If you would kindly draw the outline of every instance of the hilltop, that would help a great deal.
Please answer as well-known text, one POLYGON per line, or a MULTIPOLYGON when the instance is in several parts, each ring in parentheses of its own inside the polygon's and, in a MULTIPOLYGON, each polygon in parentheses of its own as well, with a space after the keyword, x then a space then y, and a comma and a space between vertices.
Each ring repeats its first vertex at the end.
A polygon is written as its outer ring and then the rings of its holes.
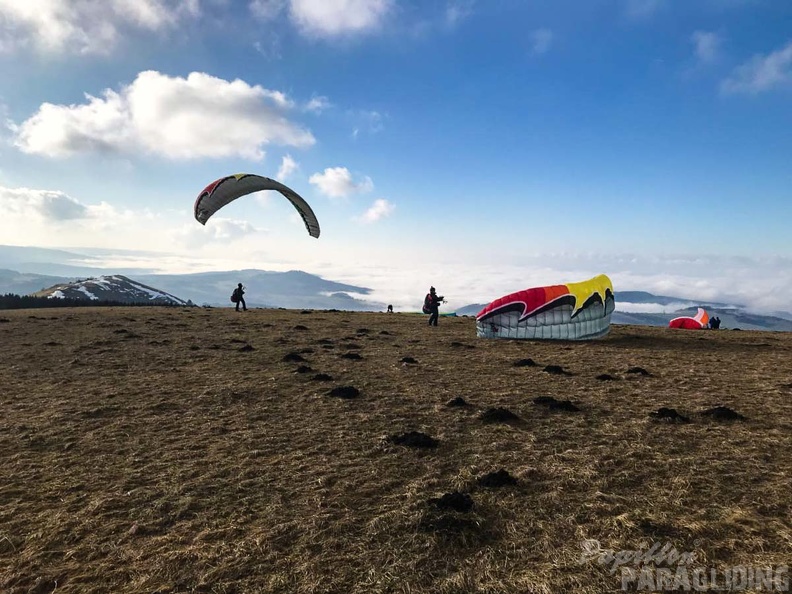
POLYGON ((122 275, 111 275, 59 283, 45 289, 36 292, 31 295, 37 297, 77 299, 95 301, 108 301, 133 304, 148 303, 166 305, 187 305, 187 301, 165 292, 143 284, 122 275))
POLYGON ((686 332, 654 327, 614 326, 608 337, 587 343, 477 340, 472 318, 443 318, 438 328, 428 328, 420 315, 265 309, 239 313, 225 308, 84 308, 1 312, 0 475, 4 477, 0 510, 0 589, 5 592, 264 592, 323 593, 577 592, 584 594, 619 591, 620 578, 594 556, 584 557, 583 543, 596 540, 605 551, 646 551, 655 543, 694 553, 697 568, 774 567, 788 561, 792 464, 792 334, 762 332, 686 332), (720 405, 741 416, 732 421, 720 405))

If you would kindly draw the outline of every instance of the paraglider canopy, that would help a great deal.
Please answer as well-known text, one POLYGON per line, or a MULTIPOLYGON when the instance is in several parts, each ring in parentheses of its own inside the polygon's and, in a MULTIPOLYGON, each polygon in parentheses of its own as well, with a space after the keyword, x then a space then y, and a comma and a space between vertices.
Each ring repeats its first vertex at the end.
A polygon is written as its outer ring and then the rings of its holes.
POLYGON ((693 317, 687 316, 683 316, 672 319, 669 323, 669 328, 694 329, 703 329, 708 327, 709 317, 708 313, 702 308, 698 308, 697 314, 693 317))
POLYGON ((194 214, 197 221, 205 225, 210 217, 226 205, 240 197, 256 192, 266 190, 275 190, 289 200, 298 211, 309 233, 313 237, 318 238, 320 234, 319 224, 314 213, 306 201, 293 190, 277 181, 262 176, 251 174, 237 174, 221 178, 209 184, 199 195, 194 204, 194 214))
POLYGON ((603 274, 581 282, 530 288, 498 298, 483 308, 477 315, 477 336, 487 338, 586 340, 605 336, 609 330, 611 315, 615 308, 613 288, 610 279, 603 274))

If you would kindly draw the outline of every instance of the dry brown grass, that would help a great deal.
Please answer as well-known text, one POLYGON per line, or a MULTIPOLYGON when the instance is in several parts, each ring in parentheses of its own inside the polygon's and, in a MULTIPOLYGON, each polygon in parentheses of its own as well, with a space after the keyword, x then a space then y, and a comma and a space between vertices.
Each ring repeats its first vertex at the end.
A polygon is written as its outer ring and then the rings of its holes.
POLYGON ((37 592, 527 593, 620 591, 619 578, 597 563, 580 564, 581 540, 594 539, 615 550, 648 548, 653 542, 671 542, 681 551, 694 551, 701 566, 776 565, 792 559, 792 404, 792 335, 779 333, 692 331, 616 326, 608 338, 584 344, 478 340, 472 318, 442 318, 438 328, 425 327, 425 317, 399 314, 257 310, 239 314, 230 310, 115 308, 2 312, 8 323, 0 324, 0 591, 37 592), (428 501, 452 490, 471 493, 476 506, 467 514, 440 510, 428 501), (421 450, 393 445, 384 438, 415 429, 440 440, 438 448, 421 450), (476 486, 476 478, 503 467, 518 479, 518 485, 494 490, 476 486), (746 422, 718 422, 697 413, 722 403, 749 417, 746 422), (582 412, 550 411, 531 402, 538 395, 572 400, 582 412), (484 424, 479 413, 490 407, 505 407, 520 417, 519 422, 484 424), (664 405, 692 418, 689 424, 662 423, 647 416, 664 405), (329 398, 330 388, 349 385, 362 391, 356 399, 329 398), (449 409, 444 403, 460 395, 473 406, 449 409), (560 365, 572 375, 543 373, 547 364, 560 365), (305 363, 282 361, 286 354, 302 351, 305 363), (513 361, 531 357, 538 367, 513 367, 513 361), (646 368, 651 376, 624 373, 633 365, 646 368), (314 373, 330 373, 334 381, 313 381, 314 373), (359 352, 361 361, 339 357, 347 352, 359 352), (300 364, 311 366, 313 373, 294 373, 300 364), (616 381, 595 379, 606 372, 616 381))

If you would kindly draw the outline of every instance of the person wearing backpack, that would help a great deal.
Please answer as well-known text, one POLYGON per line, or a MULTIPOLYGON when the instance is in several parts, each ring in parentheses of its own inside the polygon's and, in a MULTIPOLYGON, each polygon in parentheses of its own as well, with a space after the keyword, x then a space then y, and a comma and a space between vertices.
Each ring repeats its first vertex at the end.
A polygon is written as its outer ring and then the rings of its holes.
POLYGON ((430 287, 430 291, 425 298, 423 308, 423 312, 430 315, 428 325, 433 326, 438 326, 439 310, 439 305, 444 300, 444 296, 437 296, 435 287, 430 287))
POLYGON ((234 289, 230 300, 236 304, 236 311, 239 311, 240 304, 242 305, 243 311, 247 311, 246 304, 243 296, 245 292, 242 283, 238 283, 238 287, 234 289))

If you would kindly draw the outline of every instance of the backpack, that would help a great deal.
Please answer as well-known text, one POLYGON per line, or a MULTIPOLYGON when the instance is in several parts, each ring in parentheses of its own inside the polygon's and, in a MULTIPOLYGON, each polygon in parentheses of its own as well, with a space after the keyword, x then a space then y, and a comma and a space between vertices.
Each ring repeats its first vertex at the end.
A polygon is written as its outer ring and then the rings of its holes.
POLYGON ((240 300, 239 296, 238 289, 235 289, 230 298, 231 302, 234 303, 238 303, 240 300))
POLYGON ((428 314, 432 313, 430 306, 432 300, 431 299, 431 294, 427 294, 425 298, 422 310, 424 314, 428 314))

